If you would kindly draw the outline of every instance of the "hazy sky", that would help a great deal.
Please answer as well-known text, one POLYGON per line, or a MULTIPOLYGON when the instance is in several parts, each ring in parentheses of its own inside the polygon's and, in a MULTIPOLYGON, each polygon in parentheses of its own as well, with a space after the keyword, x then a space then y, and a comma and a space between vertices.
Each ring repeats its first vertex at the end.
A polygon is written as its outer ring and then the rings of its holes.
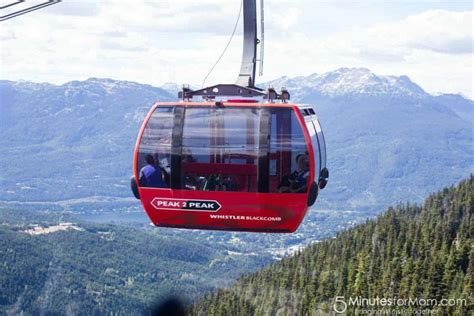
MULTIPOLYGON (((59 4, 12 19, 0 23, 1 79, 17 80, 22 79, 40 82, 62 83, 72 80, 82 80, 91 77, 105 77, 159 85, 168 82, 200 84, 227 42, 237 17, 241 0, 160 0, 108 1, 64 0, 59 4)), ((294 76, 326 72, 341 67, 366 67, 380 75, 407 75, 428 92, 461 93, 473 99, 473 1, 381 1, 299 1, 265 0, 265 55, 264 76, 256 79, 259 83, 285 75, 294 76)), ((235 81, 240 65, 242 39, 240 26, 225 56, 209 78, 207 84, 235 81)), ((30 6, 43 1, 27 1, 30 6)))

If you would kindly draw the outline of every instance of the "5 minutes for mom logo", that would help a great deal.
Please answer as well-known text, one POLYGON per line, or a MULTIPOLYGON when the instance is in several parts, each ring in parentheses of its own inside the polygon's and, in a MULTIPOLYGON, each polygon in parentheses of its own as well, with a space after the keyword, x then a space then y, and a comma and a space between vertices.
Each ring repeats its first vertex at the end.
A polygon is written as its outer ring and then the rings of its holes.
POLYGON ((151 204, 155 209, 160 210, 170 210, 193 211, 217 212, 221 207, 220 203, 214 200, 197 200, 185 199, 163 198, 154 198, 151 202, 151 204))

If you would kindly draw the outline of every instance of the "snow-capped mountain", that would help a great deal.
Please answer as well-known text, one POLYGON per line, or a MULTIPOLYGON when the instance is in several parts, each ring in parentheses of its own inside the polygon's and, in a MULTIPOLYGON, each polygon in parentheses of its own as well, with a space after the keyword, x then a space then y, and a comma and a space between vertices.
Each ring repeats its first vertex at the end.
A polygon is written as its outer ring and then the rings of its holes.
POLYGON ((314 74, 307 76, 302 76, 291 78, 284 76, 275 80, 261 84, 260 86, 265 87, 270 86, 279 89, 283 87, 289 90, 297 101, 312 93, 317 92, 326 96, 357 95, 386 96, 399 96, 422 97, 428 96, 424 90, 413 82, 406 76, 384 76, 376 75, 366 68, 341 68, 334 71, 321 74, 314 74))

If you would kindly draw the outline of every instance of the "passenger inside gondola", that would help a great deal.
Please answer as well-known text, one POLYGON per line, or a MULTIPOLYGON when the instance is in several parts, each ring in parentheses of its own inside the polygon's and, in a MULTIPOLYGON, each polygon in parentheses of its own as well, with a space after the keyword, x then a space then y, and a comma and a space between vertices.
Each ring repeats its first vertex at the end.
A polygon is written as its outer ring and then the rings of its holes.
POLYGON ((165 183, 165 188, 170 188, 171 167, 167 157, 166 153, 162 154, 157 153, 153 156, 155 157, 156 165, 157 169, 161 169, 162 177, 165 183))
POLYGON ((144 187, 165 188, 170 187, 166 183, 164 179, 164 173, 161 167, 156 163, 155 158, 150 154, 145 155, 146 166, 142 167, 139 173, 139 182, 140 186, 144 187))
MULTIPOLYGON (((184 188, 188 190, 195 190, 200 188, 200 183, 199 178, 197 174, 192 172, 188 172, 183 175, 184 179, 183 184, 184 182, 184 188)), ((193 156, 191 150, 188 148, 183 148, 182 151, 182 161, 183 165, 196 162, 196 160, 193 156)))
POLYGON ((279 193, 301 193, 306 192, 307 188, 307 179, 309 176, 309 159, 307 154, 298 154, 295 159, 297 166, 296 170, 290 175, 284 176, 279 186, 279 193))

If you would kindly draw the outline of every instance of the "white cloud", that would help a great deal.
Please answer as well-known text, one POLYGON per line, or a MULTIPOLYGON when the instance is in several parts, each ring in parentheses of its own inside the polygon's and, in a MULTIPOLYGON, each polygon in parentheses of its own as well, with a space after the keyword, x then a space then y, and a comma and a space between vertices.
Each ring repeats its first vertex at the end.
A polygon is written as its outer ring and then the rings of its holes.
MULTIPOLYGON (((208 0, 150 1, 146 0, 128 1, 80 1, 66 0, 57 5, 3 22, 0 28, 1 79, 23 79, 60 83, 94 76, 130 80, 158 85, 167 82, 199 84, 224 47, 235 22, 240 4, 239 0, 214 1, 208 0)), ((462 11, 413 9, 411 14, 405 14, 407 5, 400 5, 400 12, 383 8, 384 4, 374 5, 374 1, 353 3, 341 1, 337 3, 320 1, 266 1, 265 12, 266 29, 265 58, 265 76, 258 81, 270 80, 283 75, 295 76, 327 71, 340 67, 367 67, 380 74, 407 75, 430 92, 460 92, 472 98, 473 51, 472 10, 462 11)), ((241 53, 241 26, 224 58, 206 83, 233 82, 238 72, 241 53)))
POLYGON ((468 12, 452 12, 440 10, 431 10, 415 16, 410 16, 402 21, 372 28, 371 33, 375 35, 382 35, 399 45, 415 48, 430 50, 446 53, 472 53, 473 38, 472 27, 473 16, 472 11, 468 12))

